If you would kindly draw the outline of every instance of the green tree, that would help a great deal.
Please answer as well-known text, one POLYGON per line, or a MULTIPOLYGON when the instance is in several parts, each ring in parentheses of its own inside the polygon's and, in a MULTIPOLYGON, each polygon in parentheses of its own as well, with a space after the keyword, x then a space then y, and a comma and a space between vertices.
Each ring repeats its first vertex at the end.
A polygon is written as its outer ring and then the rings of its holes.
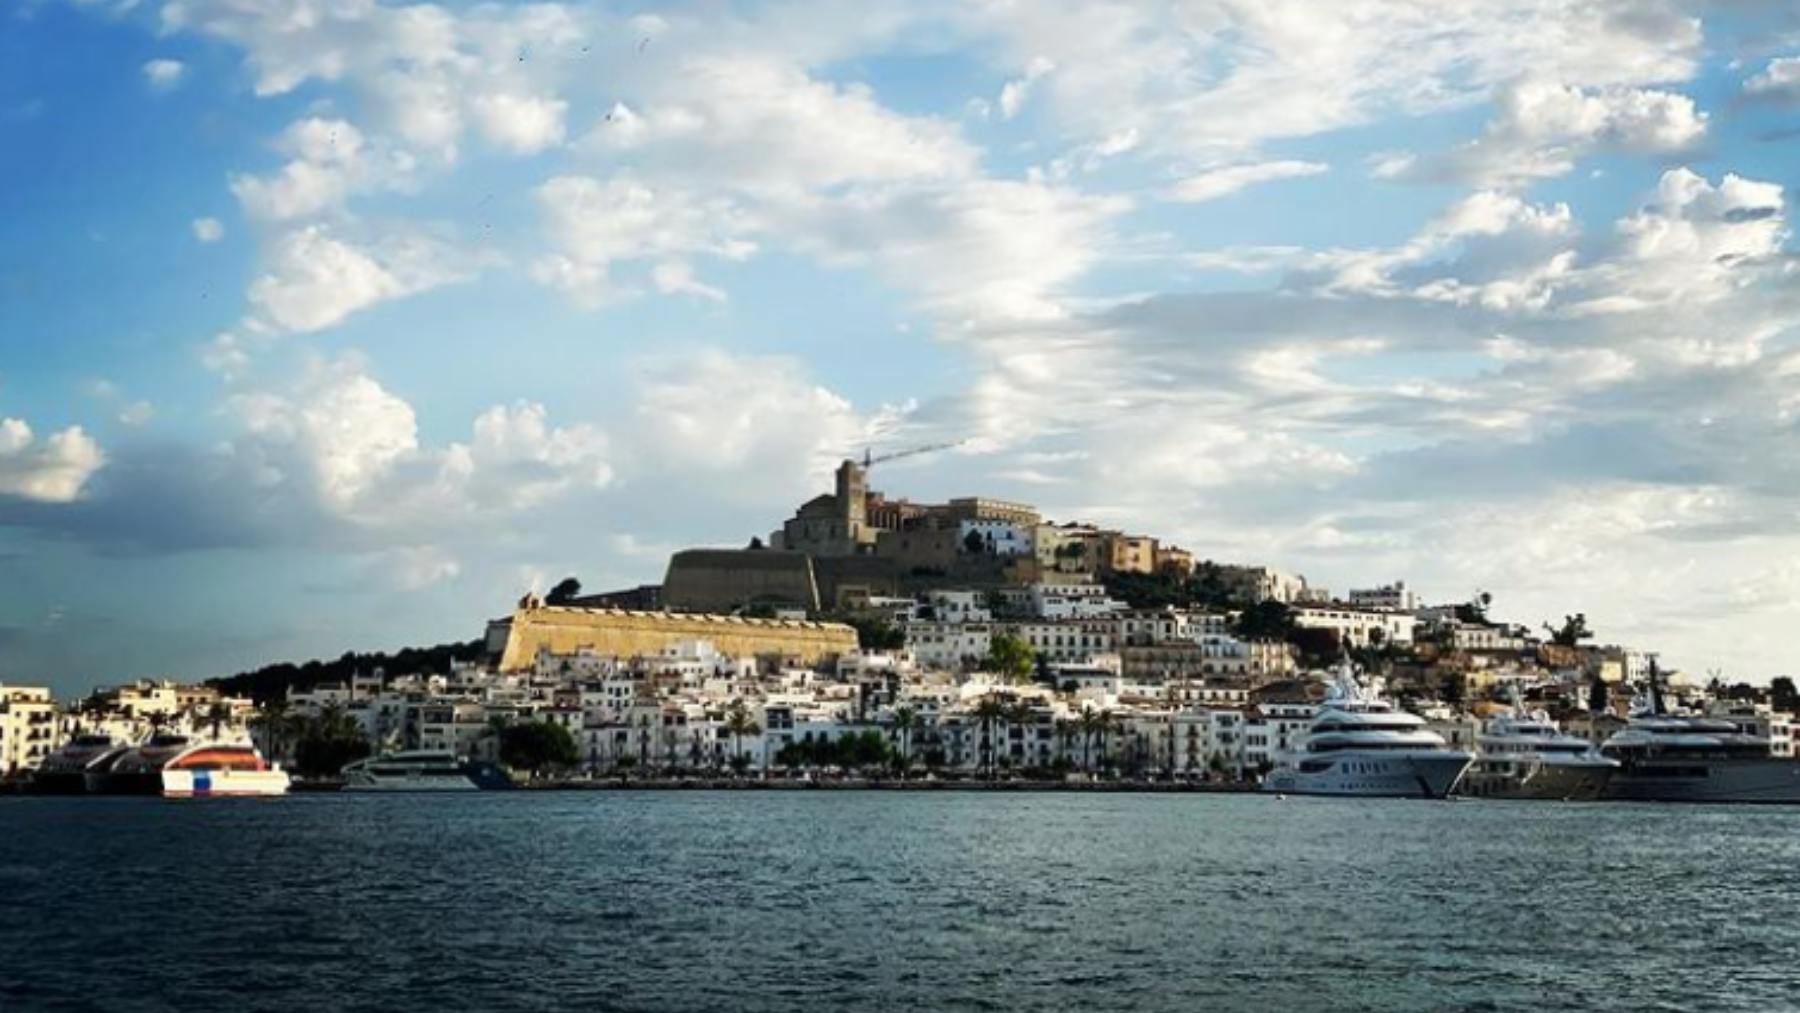
POLYGON ((1273 600, 1266 600, 1247 607, 1240 612, 1234 625, 1234 633, 1242 639, 1287 639, 1295 628, 1292 610, 1284 603, 1273 600))
POLYGON ((283 740, 289 731, 293 720, 289 703, 283 696, 269 700, 261 707, 259 713, 251 721, 252 727, 260 729, 263 734, 263 746, 268 759, 275 760, 280 757, 283 740))
POLYGON ((983 731, 986 747, 983 752, 982 763, 990 777, 993 775, 998 756, 998 724, 1005 712, 1005 706, 996 696, 990 695, 983 698, 973 711, 983 731))
POLYGON ((1007 710, 1006 719, 1009 724, 1020 730, 1024 762, 1023 766, 1032 767, 1033 756, 1031 750, 1032 743, 1027 733, 1036 717, 1035 711, 1029 701, 1018 698, 1007 710))
POLYGON ((1590 678, 1588 689, 1588 710, 1593 713, 1600 713, 1609 710, 1610 694, 1607 683, 1596 674, 1590 678))
POLYGON ((747 765, 742 749, 743 738, 760 734, 761 728, 752 715, 745 702, 740 699, 732 701, 725 714, 725 730, 731 735, 733 743, 733 753, 732 764, 737 773, 742 773, 747 765))
POLYGON ((574 767, 580 760, 579 749, 571 733, 561 724, 548 721, 531 721, 507 724, 499 732, 499 756, 502 763, 510 768, 538 773, 548 769, 574 767))
POLYGON ((1774 709, 1791 712, 1800 706, 1800 692, 1796 692, 1796 685, 1794 679, 1788 676, 1777 676, 1770 683, 1771 703, 1774 709))
POLYGON ((966 553, 972 555, 981 555, 987 552, 987 544, 980 531, 970 530, 963 540, 963 548, 966 553))
POLYGON ((1457 605, 1453 611, 1457 620, 1465 623, 1477 625, 1488 625, 1488 613, 1492 600, 1492 595, 1485 591, 1478 591, 1468 602, 1457 605))
POLYGON ((922 723, 920 716, 915 708, 904 704, 894 709, 894 730, 898 746, 897 765, 903 776, 910 766, 912 758, 911 754, 912 736, 922 723))
POLYGON ((865 651, 895 651, 903 649, 906 643, 906 631, 884 618, 864 616, 848 617, 846 622, 857 630, 859 648, 865 651))
POLYGON ((1559 627, 1554 627, 1547 623, 1543 624, 1546 631, 1550 633, 1553 643, 1566 647, 1575 647, 1585 640, 1592 639, 1594 635, 1588 625, 1585 613, 1577 613, 1573 615, 1566 615, 1563 624, 1559 627))
POLYGON ((1021 682, 1030 678, 1036 667, 1036 655, 1030 645, 1021 638, 1008 633, 1001 633, 992 638, 985 666, 989 670, 1000 675, 1008 682, 1021 682))
POLYGON ((294 747, 294 762, 297 773, 312 777, 336 777, 345 765, 368 756, 373 751, 358 722, 346 715, 339 705, 329 704, 315 717, 303 723, 294 747))
POLYGON ((563 605, 580 595, 582 583, 574 576, 569 576, 557 583, 548 593, 545 598, 545 604, 550 605, 563 605))

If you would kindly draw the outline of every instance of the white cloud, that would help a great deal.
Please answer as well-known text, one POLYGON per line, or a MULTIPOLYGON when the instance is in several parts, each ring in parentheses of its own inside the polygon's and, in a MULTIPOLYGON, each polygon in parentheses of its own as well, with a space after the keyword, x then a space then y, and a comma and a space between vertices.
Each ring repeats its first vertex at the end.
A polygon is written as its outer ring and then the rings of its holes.
POLYGON ((683 180, 698 177, 739 190, 789 193, 858 182, 940 178, 972 172, 978 156, 951 124, 931 118, 902 116, 885 109, 866 86, 833 84, 812 79, 799 69, 773 59, 739 55, 691 59, 638 108, 616 107, 610 119, 597 123, 586 143, 596 153, 625 156, 650 178, 683 180))
POLYGON ((835 266, 872 266, 878 274, 916 297, 924 308, 957 325, 992 319, 1050 319, 1063 315, 1062 290, 1104 257, 1111 242, 1111 222, 1131 206, 1125 198, 1085 194, 1071 188, 1041 183, 981 179, 941 186, 886 187, 852 191, 842 197, 769 212, 775 228, 801 250, 835 266))
POLYGON ((1176 201, 1192 203, 1213 200, 1264 182, 1322 174, 1329 170, 1329 166, 1323 163, 1294 160, 1281 160, 1226 166, 1207 170, 1181 180, 1171 189, 1170 197, 1176 201))
POLYGON ((698 476, 709 494, 737 501, 775 502, 802 492, 826 476, 842 456, 866 442, 880 418, 863 418, 845 398, 810 380, 804 363, 790 357, 741 355, 718 349, 704 349, 694 353, 646 361, 640 366, 635 414, 640 423, 642 466, 660 475, 698 476), (722 476, 755 477, 753 482, 720 481, 722 476))
POLYGON ((277 142, 276 149, 292 157, 274 176, 232 176, 230 188, 250 217, 277 222, 311 217, 340 206, 350 194, 381 188, 403 188, 409 186, 414 161, 405 154, 384 151, 369 142, 357 127, 344 120, 310 117, 291 124, 277 142))
POLYGON ((236 451, 264 486, 290 488, 313 498, 332 517, 363 527, 419 533, 449 531, 465 521, 520 515, 573 491, 605 488, 614 477, 603 434, 589 426, 555 427, 543 405, 528 403, 488 408, 474 420, 471 440, 433 448, 422 445, 415 409, 368 374, 361 360, 347 357, 316 364, 288 388, 242 391, 231 398, 230 410, 245 434, 236 451))
POLYGON ((132 427, 138 427, 148 424, 155 416, 155 408, 149 401, 140 399, 126 404, 119 411, 117 417, 121 424, 132 427))
POLYGON ((222 239, 224 235, 224 227, 218 219, 210 217, 195 218, 191 223, 191 230, 196 240, 202 243, 214 243, 222 239))
POLYGON ((70 427, 39 440, 25 421, 15 418, 0 419, 0 495, 47 503, 68 503, 80 498, 88 481, 107 461, 97 443, 78 426, 70 427))
POLYGON ((1010 120, 1017 116, 1027 99, 1032 86, 1037 80, 1054 69, 1054 64, 1046 58, 1038 57, 1031 61, 1022 77, 1006 82, 999 96, 998 106, 1004 119, 1010 120))
POLYGON ((286 331, 307 332, 331 327, 358 311, 384 301, 400 298, 468 277, 468 269, 444 243, 425 236, 392 235, 383 239, 378 247, 364 248, 335 237, 324 225, 309 225, 283 235, 277 242, 267 271, 250 284, 248 296, 253 307, 272 325, 286 331))
POLYGON ((1688 96, 1666 91, 1635 88, 1582 89, 1543 81, 1529 81, 1508 86, 1497 95, 1495 116, 1481 137, 1439 158, 1400 169, 1397 164, 1378 166, 1377 174, 1392 177, 1407 172, 1415 176, 1464 180, 1487 186, 1519 186, 1536 179, 1564 175, 1573 169, 1579 160, 1597 151, 1610 150, 1668 154, 1693 148, 1705 135, 1708 118, 1688 96))
POLYGON ((172 91, 180 84, 186 74, 186 66, 180 61, 164 58, 157 58, 144 63, 141 69, 147 83, 152 90, 162 92, 172 91))
POLYGON ((484 135, 495 144, 516 154, 532 154, 562 143, 564 136, 564 115, 568 104, 559 99, 501 93, 480 96, 472 101, 472 111, 484 135))
MULTIPOLYGON (((583 304, 596 305, 631 293, 630 287, 618 285, 608 271, 616 263, 655 259, 667 265, 697 254, 736 260, 750 256, 756 244, 742 237, 749 227, 742 214, 724 199, 701 200, 677 188, 650 186, 624 175, 603 180, 582 176, 560 176, 547 181, 535 191, 556 252, 539 259, 532 270, 540 282, 562 289, 583 304)), ((697 281, 688 269, 664 267, 656 283, 660 291, 696 291, 697 281)))
POLYGON ((1787 99, 1800 99, 1800 56, 1773 58, 1763 70, 1745 81, 1744 89, 1748 94, 1787 99))

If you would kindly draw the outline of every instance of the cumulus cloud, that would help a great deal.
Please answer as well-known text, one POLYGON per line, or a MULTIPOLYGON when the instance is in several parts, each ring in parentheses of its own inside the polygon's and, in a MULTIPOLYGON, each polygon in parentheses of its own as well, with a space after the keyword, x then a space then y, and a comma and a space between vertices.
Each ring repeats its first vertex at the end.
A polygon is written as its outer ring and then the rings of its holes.
POLYGON ((888 413, 860 414, 846 398, 812 380, 805 363, 791 357, 742 355, 710 347, 684 355, 645 359, 638 367, 634 413, 641 436, 639 467, 663 480, 695 482, 709 494, 739 504, 749 501, 772 505, 802 493, 828 477, 832 467, 893 421, 888 413))
POLYGON ((310 217, 339 206, 350 194, 382 187, 405 187, 413 168, 413 160, 405 154, 385 151, 370 143, 359 129, 345 120, 310 117, 291 124, 277 141, 276 149, 292 157, 279 172, 271 176, 233 176, 230 188, 248 214, 257 219, 278 222, 310 217))
POLYGON ((165 92, 174 90, 182 81, 186 72, 186 67, 181 61, 158 57, 143 64, 141 70, 149 87, 154 91, 165 92))
POLYGON ((741 236, 750 229, 742 214, 727 199, 701 199, 676 187, 652 186, 623 175, 604 180, 583 176, 558 176, 541 185, 535 193, 556 251, 536 261, 532 272, 540 282, 561 289, 585 305, 595 306, 632 293, 633 289, 619 284, 610 273, 614 264, 649 259, 660 260, 662 276, 655 281, 660 291, 693 291, 699 284, 689 268, 672 266, 695 254, 734 260, 744 259, 757 249, 753 242, 741 236))
POLYGON ((1294 160, 1279 160, 1218 167, 1201 172, 1183 179, 1173 187, 1170 193, 1171 198, 1179 202, 1194 203, 1217 199, 1264 182, 1315 175, 1327 172, 1330 167, 1323 163, 1294 160))
POLYGON ((998 107, 1004 119, 1013 119, 1020 111, 1028 98, 1032 85, 1040 78, 1054 69, 1054 64, 1046 58, 1039 57, 1032 60, 1023 76, 1009 81, 1004 85, 998 99, 998 107))
POLYGON ((544 406, 528 402, 488 408, 473 421, 471 440, 433 448, 421 444, 418 420, 412 405, 390 392, 353 357, 315 364, 301 380, 287 388, 242 391, 231 398, 230 409, 244 435, 233 451, 258 487, 285 489, 308 498, 333 517, 365 527, 445 532, 463 520, 512 516, 529 511, 573 490, 605 488, 614 477, 603 434, 589 426, 554 427, 544 406))
POLYGON ((107 461, 97 443, 80 426, 73 426, 39 439, 26 422, 16 418, 0 418, 0 495, 43 503, 67 503, 80 498, 89 480, 107 461))
POLYGON ((218 219, 210 217, 195 218, 191 223, 191 230, 196 240, 202 243, 216 243, 224 237, 224 226, 218 219))
POLYGON ((532 154, 561 143, 564 137, 564 119, 567 103, 559 99, 534 96, 499 93, 480 96, 473 100, 472 111, 484 135, 497 146, 518 154, 532 154))
POLYGON ((1694 147, 1705 135, 1708 117, 1689 97, 1669 91, 1635 88, 1586 89, 1542 81, 1526 81, 1503 88, 1495 98, 1495 116, 1480 137, 1438 158, 1385 160, 1376 166, 1377 177, 1468 181, 1484 186, 1517 186, 1570 172, 1581 159, 1596 152, 1615 150, 1659 154, 1677 153, 1694 147))
POLYGON ((1763 70, 1745 81, 1744 90, 1751 95, 1788 100, 1800 100, 1800 55, 1772 59, 1763 70))
MULTIPOLYGON (((470 269, 448 245, 424 235, 388 235, 377 246, 365 248, 339 238, 323 225, 309 225, 283 235, 277 242, 267 271, 251 283, 248 292, 250 303, 269 324, 286 331, 309 332, 331 327, 361 309, 467 278, 470 269)), ((231 351, 242 353, 241 345, 233 344, 231 351)), ((238 362, 234 356, 224 362, 238 362)))

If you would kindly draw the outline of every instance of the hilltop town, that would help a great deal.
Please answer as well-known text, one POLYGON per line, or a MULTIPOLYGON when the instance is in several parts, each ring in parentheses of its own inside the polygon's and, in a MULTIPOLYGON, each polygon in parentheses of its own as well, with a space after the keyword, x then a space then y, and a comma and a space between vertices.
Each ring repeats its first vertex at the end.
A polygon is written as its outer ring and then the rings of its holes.
MULTIPOLYGON (((867 462, 843 461, 831 490, 800 505, 780 527, 739 549, 695 548, 674 554, 663 583, 583 596, 576 580, 521 599, 510 615, 488 622, 481 643, 406 656, 403 670, 373 667, 330 680, 289 667, 279 688, 243 677, 202 687, 147 680, 60 705, 43 689, 0 686, 0 770, 17 777, 81 730, 132 741, 156 728, 252 727, 264 749, 311 775, 329 777, 347 760, 390 748, 445 750, 563 776, 794 775, 810 771, 915 772, 936 777, 1122 778, 1227 784, 1254 781, 1295 741, 1325 691, 1324 669, 1348 659, 1454 745, 1471 746, 1485 717, 1509 701, 1526 701, 1597 744, 1622 727, 1631 698, 1645 690, 1654 658, 1648 648, 1598 643, 1580 612, 1536 629, 1495 619, 1490 598, 1428 603, 1402 580, 1335 593, 1270 566, 1205 560, 1153 536, 1048 520, 1030 505, 971 496, 936 505, 889 498, 869 487, 867 462), (509 730, 540 730, 533 748, 513 748, 509 730)), ((1663 674, 1663 689, 1680 704, 1735 720, 1791 757, 1794 684, 1783 677, 1767 688, 1703 683, 1676 672, 1663 674)))

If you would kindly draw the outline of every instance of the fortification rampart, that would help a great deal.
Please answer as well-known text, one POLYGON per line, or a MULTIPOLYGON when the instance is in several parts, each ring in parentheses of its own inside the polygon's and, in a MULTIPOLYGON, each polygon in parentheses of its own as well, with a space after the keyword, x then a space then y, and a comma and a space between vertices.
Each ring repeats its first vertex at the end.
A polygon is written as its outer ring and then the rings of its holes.
POLYGON ((854 628, 840 624, 803 621, 750 619, 731 616, 543 606, 519 608, 513 615, 501 661, 501 671, 514 672, 530 668, 542 647, 556 653, 574 653, 583 648, 624 658, 657 654, 681 640, 703 639, 730 655, 791 657, 809 665, 856 649, 857 637, 854 628))

